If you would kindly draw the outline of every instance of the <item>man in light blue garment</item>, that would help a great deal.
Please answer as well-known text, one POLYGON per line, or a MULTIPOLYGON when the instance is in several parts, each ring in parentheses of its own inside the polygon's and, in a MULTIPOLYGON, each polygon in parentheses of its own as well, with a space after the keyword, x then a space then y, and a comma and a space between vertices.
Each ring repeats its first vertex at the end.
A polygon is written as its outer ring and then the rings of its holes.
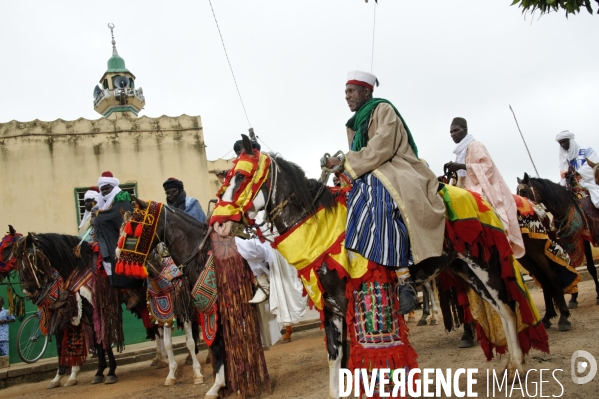
POLYGON ((3 308, 4 304, 4 298, 0 296, 0 356, 9 356, 9 326, 8 324, 15 321, 15 317, 11 314, 9 310, 3 308))
POLYGON ((206 216, 197 199, 189 196, 185 193, 183 182, 175 178, 171 177, 164 182, 163 185, 167 199, 167 204, 172 207, 182 210, 202 223, 206 223, 206 216))

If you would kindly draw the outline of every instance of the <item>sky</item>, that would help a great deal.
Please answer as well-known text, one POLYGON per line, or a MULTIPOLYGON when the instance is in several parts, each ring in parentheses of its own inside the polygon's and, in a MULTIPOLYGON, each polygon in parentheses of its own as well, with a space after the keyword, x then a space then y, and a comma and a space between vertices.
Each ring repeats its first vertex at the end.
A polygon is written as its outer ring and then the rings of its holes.
POLYGON ((0 121, 99 119, 93 108, 93 90, 106 69, 111 53, 109 22, 114 23, 116 46, 128 69, 137 77, 136 86, 143 88, 146 104, 140 115, 157 116, 201 115, 209 160, 231 155, 232 144, 252 126, 265 147, 302 166, 310 177, 319 177, 319 159, 325 154, 347 149, 345 122, 352 116, 343 97, 348 70, 372 71, 381 81, 374 96, 388 99, 396 106, 411 130, 421 155, 439 176, 445 163, 456 159, 448 129, 454 116, 467 118, 470 133, 487 147, 508 185, 515 191, 517 176, 535 173, 508 105, 512 105, 540 176, 556 180, 559 175, 557 133, 567 129, 575 133, 578 144, 599 148, 599 16, 584 12, 567 18, 563 12, 540 16, 525 15, 508 0, 432 0, 426 1, 380 0, 377 7, 373 0, 287 0, 283 1, 211 0, 248 117, 243 110, 208 0, 194 1, 37 1, 1 0, 0 5, 1 92, 0 121))

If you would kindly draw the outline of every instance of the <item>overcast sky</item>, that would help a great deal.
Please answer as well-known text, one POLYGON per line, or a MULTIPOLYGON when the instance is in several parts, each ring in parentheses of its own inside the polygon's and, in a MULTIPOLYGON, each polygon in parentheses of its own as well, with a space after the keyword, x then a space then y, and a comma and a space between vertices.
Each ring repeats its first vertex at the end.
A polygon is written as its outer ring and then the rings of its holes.
MULTIPOLYGON (((515 190, 517 176, 534 172, 508 106, 513 106, 541 177, 558 179, 558 146, 553 137, 565 128, 575 133, 579 144, 599 148, 599 15, 591 16, 585 11, 568 19, 562 13, 533 18, 510 6, 512 0, 432 0, 426 1, 378 0, 373 61, 372 57, 374 0, 287 0, 281 1, 213 0, 213 4, 252 127, 269 148, 304 167, 312 178, 319 176, 319 160, 323 153, 348 149, 344 124, 352 116, 344 100, 344 87, 349 69, 372 70, 381 82, 374 95, 392 101, 411 129, 422 156, 439 175, 444 163, 455 159, 448 126, 455 115, 467 118, 471 134, 486 145, 511 189, 515 190)), ((224 53, 208 0, 194 1, 0 1, 0 75, 2 79, 0 102, 0 122, 86 118, 98 119, 93 107, 93 89, 103 74, 111 51, 109 22, 114 22, 117 49, 136 78, 136 87, 143 87, 147 105, 140 115, 157 116, 201 115, 209 160, 226 155, 241 133, 247 132, 248 126, 224 53)))

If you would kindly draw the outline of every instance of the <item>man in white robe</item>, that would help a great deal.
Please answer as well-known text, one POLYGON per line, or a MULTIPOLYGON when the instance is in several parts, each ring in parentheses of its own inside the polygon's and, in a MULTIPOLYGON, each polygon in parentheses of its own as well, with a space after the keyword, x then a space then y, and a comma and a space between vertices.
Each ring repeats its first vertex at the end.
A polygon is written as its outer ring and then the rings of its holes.
POLYGON ((599 208, 599 187, 595 180, 595 172, 593 165, 599 163, 599 155, 590 147, 584 147, 579 145, 575 140, 575 135, 567 130, 561 132, 555 137, 560 146, 559 153, 559 163, 561 180, 560 184, 566 186, 565 177, 570 167, 576 170, 581 177, 580 184, 589 191, 592 202, 596 208, 599 208), (592 165, 587 161, 591 161, 592 165))

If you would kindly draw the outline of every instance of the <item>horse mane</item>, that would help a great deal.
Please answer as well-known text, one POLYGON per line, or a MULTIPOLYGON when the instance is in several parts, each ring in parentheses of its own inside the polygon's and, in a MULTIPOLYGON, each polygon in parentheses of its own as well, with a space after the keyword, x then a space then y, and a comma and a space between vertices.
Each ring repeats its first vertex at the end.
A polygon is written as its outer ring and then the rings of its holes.
POLYGON ((291 201, 293 203, 299 203, 299 206, 305 209, 310 214, 314 214, 320 206, 324 206, 326 210, 330 210, 334 208, 336 202, 334 194, 325 187, 316 201, 314 200, 318 193, 324 185, 315 179, 308 179, 305 174, 304 170, 298 165, 283 158, 278 154, 271 154, 271 156, 281 170, 290 181, 294 189, 294 196, 291 201))
POLYGON ((575 195, 567 188, 547 179, 537 178, 530 178, 531 183, 535 188, 542 192, 542 203, 549 209, 555 210, 559 209, 566 210, 570 208, 570 206, 576 205, 575 195))
POLYGON ((80 257, 74 256, 73 249, 81 242, 80 238, 75 236, 52 233, 35 234, 35 236, 41 249, 50 262, 53 268, 60 272, 61 269, 67 269, 70 271, 82 268, 89 267, 89 263, 92 253, 91 247, 86 240, 81 243, 81 248, 80 257))

